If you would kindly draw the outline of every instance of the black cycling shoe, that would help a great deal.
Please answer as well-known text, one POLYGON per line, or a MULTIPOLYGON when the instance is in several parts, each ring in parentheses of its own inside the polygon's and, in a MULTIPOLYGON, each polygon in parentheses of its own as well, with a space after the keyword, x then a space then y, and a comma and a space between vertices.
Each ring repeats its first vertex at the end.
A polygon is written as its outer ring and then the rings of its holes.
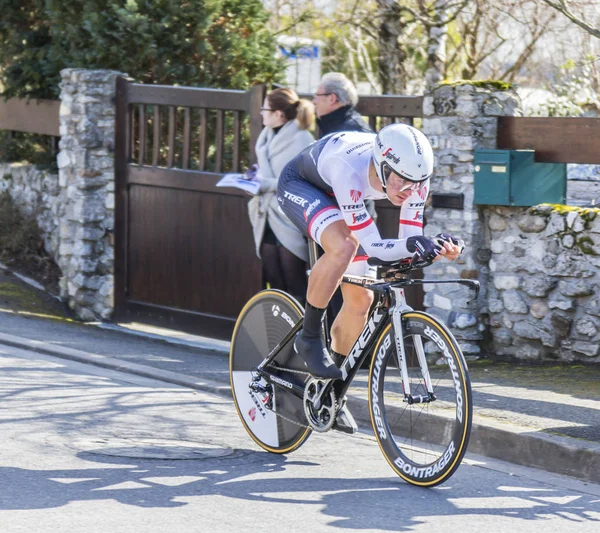
POLYGON ((294 349, 302 359, 306 367, 306 371, 314 377, 325 379, 342 379, 342 372, 335 364, 330 357, 325 347, 321 337, 304 337, 300 331, 295 338, 294 349))

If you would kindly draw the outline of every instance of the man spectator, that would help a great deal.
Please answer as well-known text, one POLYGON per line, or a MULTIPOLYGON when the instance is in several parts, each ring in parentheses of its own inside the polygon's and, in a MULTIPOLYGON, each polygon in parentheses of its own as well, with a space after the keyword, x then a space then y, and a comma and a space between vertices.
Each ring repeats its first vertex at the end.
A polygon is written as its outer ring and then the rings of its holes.
POLYGON ((317 117, 317 123, 322 136, 339 131, 354 131, 369 132, 373 131, 354 108, 358 102, 358 97, 356 89, 352 83, 343 73, 331 72, 324 75, 321 79, 313 100, 317 117))

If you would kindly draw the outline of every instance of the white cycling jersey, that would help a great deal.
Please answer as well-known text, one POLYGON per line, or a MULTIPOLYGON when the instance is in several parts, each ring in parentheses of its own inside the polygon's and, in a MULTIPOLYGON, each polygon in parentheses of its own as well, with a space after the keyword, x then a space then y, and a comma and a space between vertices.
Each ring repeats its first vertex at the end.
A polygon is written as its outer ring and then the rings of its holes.
MULTIPOLYGON (((421 189, 413 192, 401 206, 398 233, 398 239, 382 239, 375 223, 365 208, 364 199, 386 199, 387 195, 372 188, 369 183, 369 165, 372 155, 372 147, 375 134, 356 132, 345 132, 341 134, 336 134, 324 139, 325 145, 321 147, 315 145, 315 150, 310 152, 321 180, 326 187, 319 187, 325 190, 330 189, 337 201, 342 215, 350 230, 354 232, 368 256, 390 261, 412 256, 406 247, 406 238, 423 234, 423 213, 430 185, 428 179, 421 189)), ((314 179, 308 179, 313 184, 319 186, 314 179)))

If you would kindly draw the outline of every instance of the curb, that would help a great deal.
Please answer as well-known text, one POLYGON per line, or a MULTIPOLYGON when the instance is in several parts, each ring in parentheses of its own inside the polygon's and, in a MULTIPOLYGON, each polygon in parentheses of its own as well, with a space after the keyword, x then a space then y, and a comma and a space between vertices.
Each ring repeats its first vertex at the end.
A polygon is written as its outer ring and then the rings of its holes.
MULTIPOLYGON (((600 483, 600 445, 590 441, 584 441, 548 434, 541 431, 533 431, 529 428, 501 423, 494 423, 487 419, 485 425, 474 415, 467 453, 476 454, 524 466, 536 468, 553 473, 571 476, 583 481, 600 483)), ((355 419, 371 426, 368 402, 365 398, 349 394, 347 404, 355 419)))
MULTIPOLYGON (((600 483, 600 445, 593 442, 552 435, 522 427, 489 421, 483 424, 475 415, 467 453, 482 455, 520 465, 537 468, 550 472, 571 476, 583 481, 600 483)), ((232 397, 229 383, 211 382, 135 363, 125 362, 115 358, 89 353, 74 349, 0 333, 0 344, 11 346, 103 368, 132 374, 227 397, 232 397)), ((356 419, 367 427, 371 428, 368 402, 365 393, 353 394, 351 390, 348 396, 348 405, 356 419)))
POLYGON ((94 365, 102 368, 124 372, 169 383, 216 394, 231 397, 231 392, 229 384, 215 384, 196 379, 192 379, 184 375, 174 372, 159 369, 140 364, 127 362, 114 358, 97 354, 93 354, 70 348, 56 346, 39 341, 33 341, 10 335, 0 333, 0 344, 7 345, 81 363, 94 365))

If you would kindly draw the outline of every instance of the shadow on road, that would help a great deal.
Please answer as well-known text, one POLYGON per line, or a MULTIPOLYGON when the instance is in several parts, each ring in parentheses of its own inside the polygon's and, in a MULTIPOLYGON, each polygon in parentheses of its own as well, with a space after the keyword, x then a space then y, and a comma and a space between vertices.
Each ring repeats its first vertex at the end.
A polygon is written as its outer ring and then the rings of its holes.
POLYGON ((555 517, 587 524, 589 529, 600 523, 600 502, 598 498, 567 489, 552 487, 522 479, 516 480, 514 486, 497 486, 487 489, 474 483, 475 468, 468 469, 443 486, 433 489, 423 489, 410 486, 395 478, 331 478, 311 477, 310 470, 321 465, 312 462, 291 460, 284 456, 276 456, 263 452, 242 450, 232 456, 215 460, 147 460, 107 457, 87 452, 78 453, 79 458, 92 463, 93 467, 77 470, 31 470, 20 468, 0 468, 1 485, 12 489, 0 491, 0 510, 22 510, 54 508, 81 501, 114 500, 123 504, 146 508, 172 508, 190 505, 190 499, 217 495, 228 499, 324 507, 321 512, 336 519, 328 525, 345 529, 378 529, 394 531, 409 530, 433 516, 469 516, 482 515, 543 521, 555 517), (291 467, 305 469, 303 477, 282 477, 277 475, 291 467))

